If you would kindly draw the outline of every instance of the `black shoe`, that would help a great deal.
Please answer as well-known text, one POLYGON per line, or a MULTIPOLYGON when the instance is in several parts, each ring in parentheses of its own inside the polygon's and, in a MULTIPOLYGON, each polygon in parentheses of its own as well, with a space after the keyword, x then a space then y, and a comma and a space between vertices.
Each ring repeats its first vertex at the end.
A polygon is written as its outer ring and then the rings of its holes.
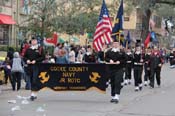
POLYGON ((142 89, 142 87, 139 87, 140 92, 142 89))
POLYGON ((29 88, 25 88, 25 90, 32 90, 29 88))
POLYGON ((14 91, 17 89, 14 87, 11 89, 14 91))
POLYGON ((111 99, 110 103, 111 102, 112 103, 116 103, 117 104, 119 102, 118 99, 111 99))
POLYGON ((31 95, 30 100, 33 101, 38 98, 36 96, 32 96, 31 95))
POLYGON ((153 89, 154 87, 155 86, 150 86, 150 89, 153 89))
POLYGON ((131 82, 128 82, 128 85, 131 85, 131 82))
POLYGON ((119 102, 118 99, 114 99, 114 102, 113 103, 117 104, 119 102))
POLYGON ((115 102, 115 99, 111 99, 110 101, 111 103, 115 102))

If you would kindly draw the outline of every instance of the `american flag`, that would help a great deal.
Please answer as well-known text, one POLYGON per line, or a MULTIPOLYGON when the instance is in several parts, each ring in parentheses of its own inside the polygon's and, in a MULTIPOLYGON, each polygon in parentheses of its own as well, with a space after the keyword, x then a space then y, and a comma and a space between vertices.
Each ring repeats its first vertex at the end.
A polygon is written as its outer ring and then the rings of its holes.
POLYGON ((103 5, 102 3, 101 11, 98 22, 96 28, 96 30, 94 36, 93 42, 93 46, 96 51, 98 51, 102 50, 102 46, 105 44, 108 44, 113 41, 111 37, 112 29, 112 23, 111 23, 107 7, 106 6, 105 1, 103 0, 103 5))

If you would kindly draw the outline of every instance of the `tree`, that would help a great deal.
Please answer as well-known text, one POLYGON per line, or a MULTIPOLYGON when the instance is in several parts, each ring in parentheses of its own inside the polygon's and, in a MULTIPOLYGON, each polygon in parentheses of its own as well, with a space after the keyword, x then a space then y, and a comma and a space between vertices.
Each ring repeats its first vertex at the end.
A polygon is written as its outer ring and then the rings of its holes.
POLYGON ((165 4, 170 5, 174 5, 175 7, 175 1, 173 0, 153 0, 154 3, 165 4))
POLYGON ((97 22, 99 13, 98 8, 95 7, 100 5, 101 1, 102 0, 91 0, 89 3, 89 0, 60 0, 58 3, 58 16, 53 20, 57 22, 57 25, 54 26, 54 29, 60 32, 66 33, 71 35, 74 34, 78 34, 86 32, 91 32, 91 33, 95 31, 95 27, 97 22))
POLYGON ((47 36, 52 30, 53 25, 52 20, 56 17, 57 11, 57 5, 56 0, 32 0, 31 3, 32 4, 31 8, 31 12, 27 21, 29 21, 28 29, 37 34, 40 34, 41 36, 42 37, 47 36))

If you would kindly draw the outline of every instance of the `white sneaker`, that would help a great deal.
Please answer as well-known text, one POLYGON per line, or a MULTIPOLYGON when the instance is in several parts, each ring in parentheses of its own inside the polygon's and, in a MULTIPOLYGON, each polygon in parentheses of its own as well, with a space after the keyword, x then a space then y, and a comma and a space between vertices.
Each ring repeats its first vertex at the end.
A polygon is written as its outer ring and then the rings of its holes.
POLYGON ((122 81, 121 86, 124 86, 126 84, 123 82, 122 81))
POLYGON ((117 94, 115 94, 114 99, 120 100, 119 99, 119 95, 117 94))
POLYGON ((139 91, 139 87, 135 87, 135 91, 139 91))
POLYGON ((129 86, 131 83, 131 79, 129 79, 128 82, 129 86))
POLYGON ((142 88, 142 84, 139 84, 139 89, 141 92, 142 88))
POLYGON ((144 84, 144 86, 148 86, 148 81, 145 81, 144 84))
POLYGON ((128 80, 126 80, 128 79, 124 80, 124 85, 127 85, 128 84, 128 80))
POLYGON ((170 69, 175 68, 175 65, 171 65, 170 68, 172 68, 170 69))

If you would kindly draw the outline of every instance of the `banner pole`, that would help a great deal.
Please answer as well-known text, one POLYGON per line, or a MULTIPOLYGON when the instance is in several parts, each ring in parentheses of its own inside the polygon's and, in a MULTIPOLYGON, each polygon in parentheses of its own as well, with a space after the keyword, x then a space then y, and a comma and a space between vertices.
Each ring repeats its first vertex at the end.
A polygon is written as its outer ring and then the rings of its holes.
POLYGON ((128 47, 128 41, 126 41, 126 50, 128 47))
POLYGON ((120 34, 120 30, 119 33, 119 45, 120 43, 120 38, 121 40, 120 34))

